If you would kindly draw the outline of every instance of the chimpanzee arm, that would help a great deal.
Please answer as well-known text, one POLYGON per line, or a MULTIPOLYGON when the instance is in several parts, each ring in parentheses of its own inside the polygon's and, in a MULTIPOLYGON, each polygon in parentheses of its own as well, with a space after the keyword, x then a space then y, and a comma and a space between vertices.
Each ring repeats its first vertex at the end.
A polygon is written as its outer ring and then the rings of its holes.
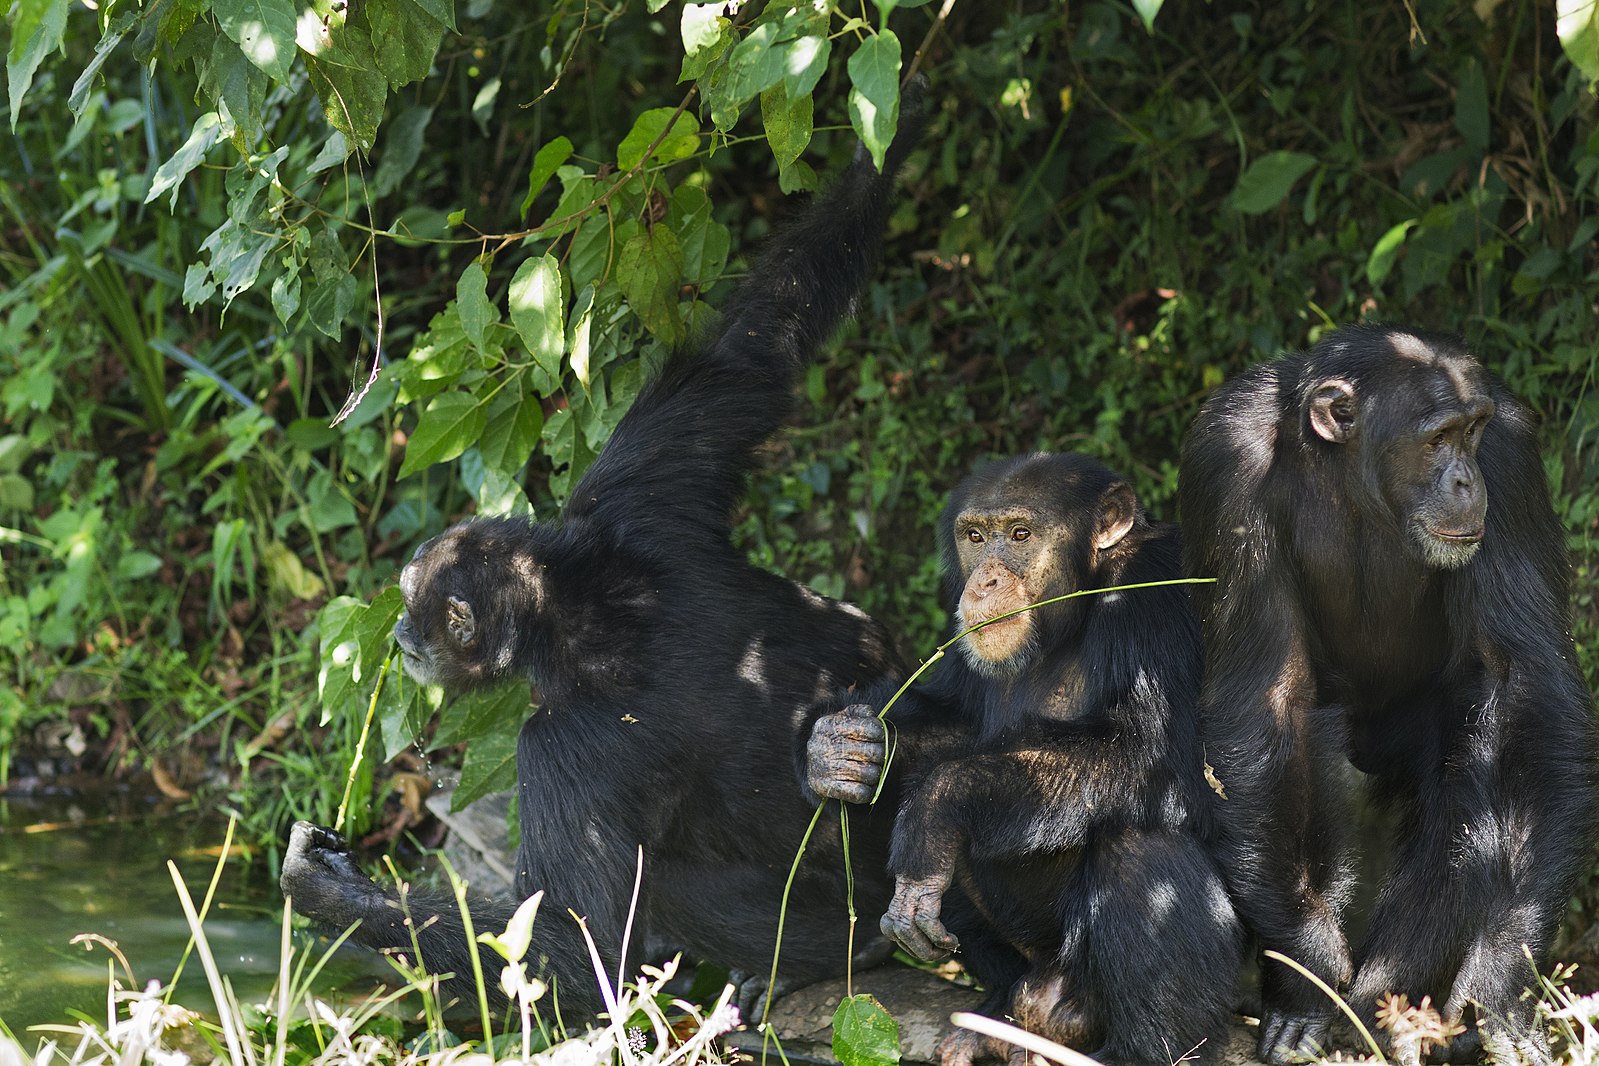
POLYGON ((879 174, 864 149, 831 190, 814 201, 800 217, 781 227, 732 297, 719 332, 702 350, 675 352, 658 378, 644 388, 601 454, 573 491, 567 516, 593 515, 620 529, 664 529, 674 536, 699 532, 727 536, 730 515, 754 461, 754 449, 775 432, 790 409, 793 389, 803 368, 850 314, 877 258, 895 174, 919 136, 924 119, 921 84, 906 85, 896 139, 879 174))
POLYGON ((881 924, 884 932, 917 957, 930 961, 953 951, 957 945, 940 920, 941 901, 962 862, 1020 858, 1079 847, 1085 842, 1089 827, 1110 820, 1137 820, 1146 802, 1140 770, 1124 744, 1113 735, 1062 738, 1050 744, 949 760, 933 768, 899 807, 888 864, 896 879, 895 896, 881 924))
MULTIPOLYGON (((401 955, 439 976, 450 975, 445 982, 446 994, 476 1000, 472 950, 456 899, 439 893, 388 890, 369 878, 360 868, 345 841, 335 833, 304 821, 295 824, 281 867, 281 887, 295 909, 328 932, 337 934, 354 925, 350 941, 392 954, 401 955)), ((509 901, 475 897, 468 899, 468 912, 475 932, 503 931, 515 908, 509 901)), ((504 1004, 498 977, 505 961, 489 948, 477 947, 486 991, 493 1003, 504 1004)))

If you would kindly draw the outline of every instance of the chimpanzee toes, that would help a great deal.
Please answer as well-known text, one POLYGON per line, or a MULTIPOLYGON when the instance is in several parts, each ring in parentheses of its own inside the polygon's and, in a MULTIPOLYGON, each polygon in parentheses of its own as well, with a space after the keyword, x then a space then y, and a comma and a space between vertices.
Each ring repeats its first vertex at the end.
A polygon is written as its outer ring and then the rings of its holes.
POLYGON ((1322 1057, 1330 1027, 1330 1019, 1320 1015, 1299 1015, 1276 1011, 1267 1011, 1262 1019, 1260 1049, 1260 1058, 1273 1066, 1286 1066, 1322 1057))

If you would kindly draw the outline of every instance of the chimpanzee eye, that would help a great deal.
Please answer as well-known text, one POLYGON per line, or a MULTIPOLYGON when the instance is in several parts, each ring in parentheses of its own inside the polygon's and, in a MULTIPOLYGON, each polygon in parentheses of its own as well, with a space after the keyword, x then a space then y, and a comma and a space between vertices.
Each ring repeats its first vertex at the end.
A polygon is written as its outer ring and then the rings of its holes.
POLYGON ((983 543, 983 535, 977 528, 973 527, 966 530, 966 537, 968 541, 974 544, 978 544, 983 543))
POLYGON ((1031 535, 1030 530, 1025 527, 1019 526, 1012 530, 1012 539, 1017 542, 1026 541, 1031 535))
POLYGON ((1447 442, 1447 434, 1443 432, 1439 432, 1427 441, 1428 448, 1442 448, 1447 442))

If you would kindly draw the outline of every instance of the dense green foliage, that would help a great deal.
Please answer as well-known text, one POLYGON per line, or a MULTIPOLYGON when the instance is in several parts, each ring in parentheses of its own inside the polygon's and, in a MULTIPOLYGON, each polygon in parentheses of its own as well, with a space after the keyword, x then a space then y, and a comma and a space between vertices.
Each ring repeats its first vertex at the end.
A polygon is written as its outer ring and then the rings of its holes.
MULTIPOLYGON (((112 0, 91 11, 67 0, 18 0, 7 22, 10 146, 0 154, 0 649, 0 750, 67 719, 98 739, 117 770, 156 766, 165 788, 222 778, 254 835, 275 840, 292 815, 331 822, 370 706, 377 718, 355 786, 359 802, 418 730, 431 750, 473 739, 464 770, 469 793, 504 783, 521 692, 433 708, 384 664, 397 567, 420 540, 470 511, 553 514, 665 348, 708 324, 730 277, 793 192, 840 166, 859 134, 879 153, 893 130, 898 82, 921 51, 936 116, 910 167, 884 263, 857 326, 810 376, 796 429, 773 447, 741 519, 740 536, 761 562, 865 605, 925 653, 941 625, 930 530, 944 493, 978 457, 1038 448, 1085 450, 1129 474, 1150 509, 1171 515, 1179 436, 1207 389, 1245 365, 1359 318, 1459 331, 1545 416, 1546 466, 1575 553, 1579 647, 1593 649, 1599 501, 1599 260, 1599 128, 1589 82, 1599 62, 1594 9, 1521 0, 1464 5, 1285 2, 1243 6, 1132 3, 746 4, 729 20, 722 4, 373 0, 351 5, 283 0, 112 0), (346 419, 329 423, 364 388, 378 347, 386 365, 346 419)), ((347 822, 365 830, 373 812, 357 801, 347 822)))

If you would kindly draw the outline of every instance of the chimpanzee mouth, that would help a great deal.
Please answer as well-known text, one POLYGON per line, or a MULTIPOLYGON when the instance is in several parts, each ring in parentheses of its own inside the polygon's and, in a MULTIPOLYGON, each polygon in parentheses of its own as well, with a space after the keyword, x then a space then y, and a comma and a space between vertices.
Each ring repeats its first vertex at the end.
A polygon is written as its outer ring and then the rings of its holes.
POLYGON ((1431 535, 1445 541, 1464 544, 1473 544, 1482 542, 1486 531, 1480 527, 1473 530, 1457 531, 1453 530, 1433 529, 1427 530, 1431 535))

